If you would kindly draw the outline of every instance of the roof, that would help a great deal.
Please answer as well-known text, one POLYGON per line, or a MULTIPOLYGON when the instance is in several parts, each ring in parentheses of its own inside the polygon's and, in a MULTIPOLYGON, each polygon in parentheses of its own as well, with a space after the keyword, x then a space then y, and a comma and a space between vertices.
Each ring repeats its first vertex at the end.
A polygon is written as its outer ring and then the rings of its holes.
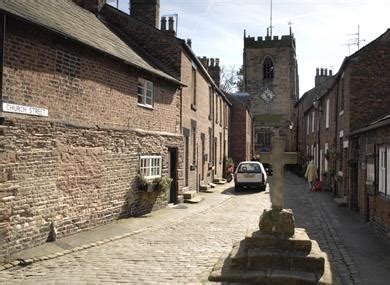
POLYGON ((365 126, 354 131, 349 134, 349 136, 353 136, 356 135, 372 130, 382 127, 390 125, 390 113, 389 113, 385 115, 384 115, 369 123, 365 126))
POLYGON ((296 104, 301 104, 302 102, 304 111, 306 111, 312 107, 312 103, 315 98, 320 98, 326 94, 331 88, 333 84, 336 80, 336 75, 335 75, 328 78, 323 82, 319 85, 315 87, 304 93, 302 97, 300 98, 296 104))
POLYGON ((178 80, 158 69, 154 67, 133 50, 132 48, 123 41, 92 13, 69 0, 59 0, 51 1, 47 0, 45 1, 0 1, 0 10, 16 16, 55 32, 117 58, 124 61, 126 63, 154 74, 161 77, 174 82, 177 84, 182 84, 178 80))

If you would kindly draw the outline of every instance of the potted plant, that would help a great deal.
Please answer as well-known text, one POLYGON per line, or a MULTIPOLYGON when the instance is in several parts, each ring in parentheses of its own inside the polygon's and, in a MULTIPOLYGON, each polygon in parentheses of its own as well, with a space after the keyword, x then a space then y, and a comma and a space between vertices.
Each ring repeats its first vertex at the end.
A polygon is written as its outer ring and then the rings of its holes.
POLYGON ((159 178, 159 181, 157 186, 156 189, 157 190, 164 196, 162 197, 166 197, 166 194, 170 188, 171 184, 173 180, 173 179, 167 176, 163 176, 159 178))
POLYGON ((150 180, 146 179, 143 175, 139 173, 137 176, 138 184, 139 189, 146 192, 151 192, 155 190, 159 182, 154 179, 155 180, 150 180))

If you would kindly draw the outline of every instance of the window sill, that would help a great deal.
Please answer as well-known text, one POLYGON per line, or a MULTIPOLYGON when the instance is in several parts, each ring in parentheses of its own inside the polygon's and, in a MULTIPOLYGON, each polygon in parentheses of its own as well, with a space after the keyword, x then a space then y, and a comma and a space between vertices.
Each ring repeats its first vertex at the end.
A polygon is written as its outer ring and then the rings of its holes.
POLYGON ((197 111, 197 109, 196 105, 192 104, 191 103, 191 108, 193 111, 197 111))
POLYGON ((154 107, 150 105, 140 104, 142 103, 137 103, 138 106, 146 109, 153 110, 154 110, 154 107))
POLYGON ((190 165, 190 170, 192 171, 196 169, 196 165, 195 164, 191 164, 193 165, 190 165))

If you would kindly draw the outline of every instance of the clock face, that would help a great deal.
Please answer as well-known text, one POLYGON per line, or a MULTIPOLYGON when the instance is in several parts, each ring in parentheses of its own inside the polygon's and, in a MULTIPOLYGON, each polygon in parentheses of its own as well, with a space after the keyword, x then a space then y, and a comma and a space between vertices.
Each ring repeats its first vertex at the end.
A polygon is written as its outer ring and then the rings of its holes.
POLYGON ((269 103, 274 99, 275 95, 268 87, 266 90, 261 93, 260 97, 267 103, 269 103))

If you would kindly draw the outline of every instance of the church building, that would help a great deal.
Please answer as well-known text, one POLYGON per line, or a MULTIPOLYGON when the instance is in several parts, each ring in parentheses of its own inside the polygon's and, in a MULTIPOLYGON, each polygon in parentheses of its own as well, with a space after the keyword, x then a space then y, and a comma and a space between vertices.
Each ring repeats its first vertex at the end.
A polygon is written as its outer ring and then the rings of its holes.
POLYGON ((255 154, 270 151, 271 143, 271 136, 282 133, 286 138, 286 151, 294 151, 296 147, 294 129, 294 105, 297 101, 299 96, 298 71, 296 56, 295 38, 290 29, 290 34, 280 37, 267 34, 266 38, 246 36, 246 32, 244 32, 244 45, 243 60, 244 82, 244 92, 249 93, 249 103, 251 112, 254 118, 254 132, 253 137, 255 154))

